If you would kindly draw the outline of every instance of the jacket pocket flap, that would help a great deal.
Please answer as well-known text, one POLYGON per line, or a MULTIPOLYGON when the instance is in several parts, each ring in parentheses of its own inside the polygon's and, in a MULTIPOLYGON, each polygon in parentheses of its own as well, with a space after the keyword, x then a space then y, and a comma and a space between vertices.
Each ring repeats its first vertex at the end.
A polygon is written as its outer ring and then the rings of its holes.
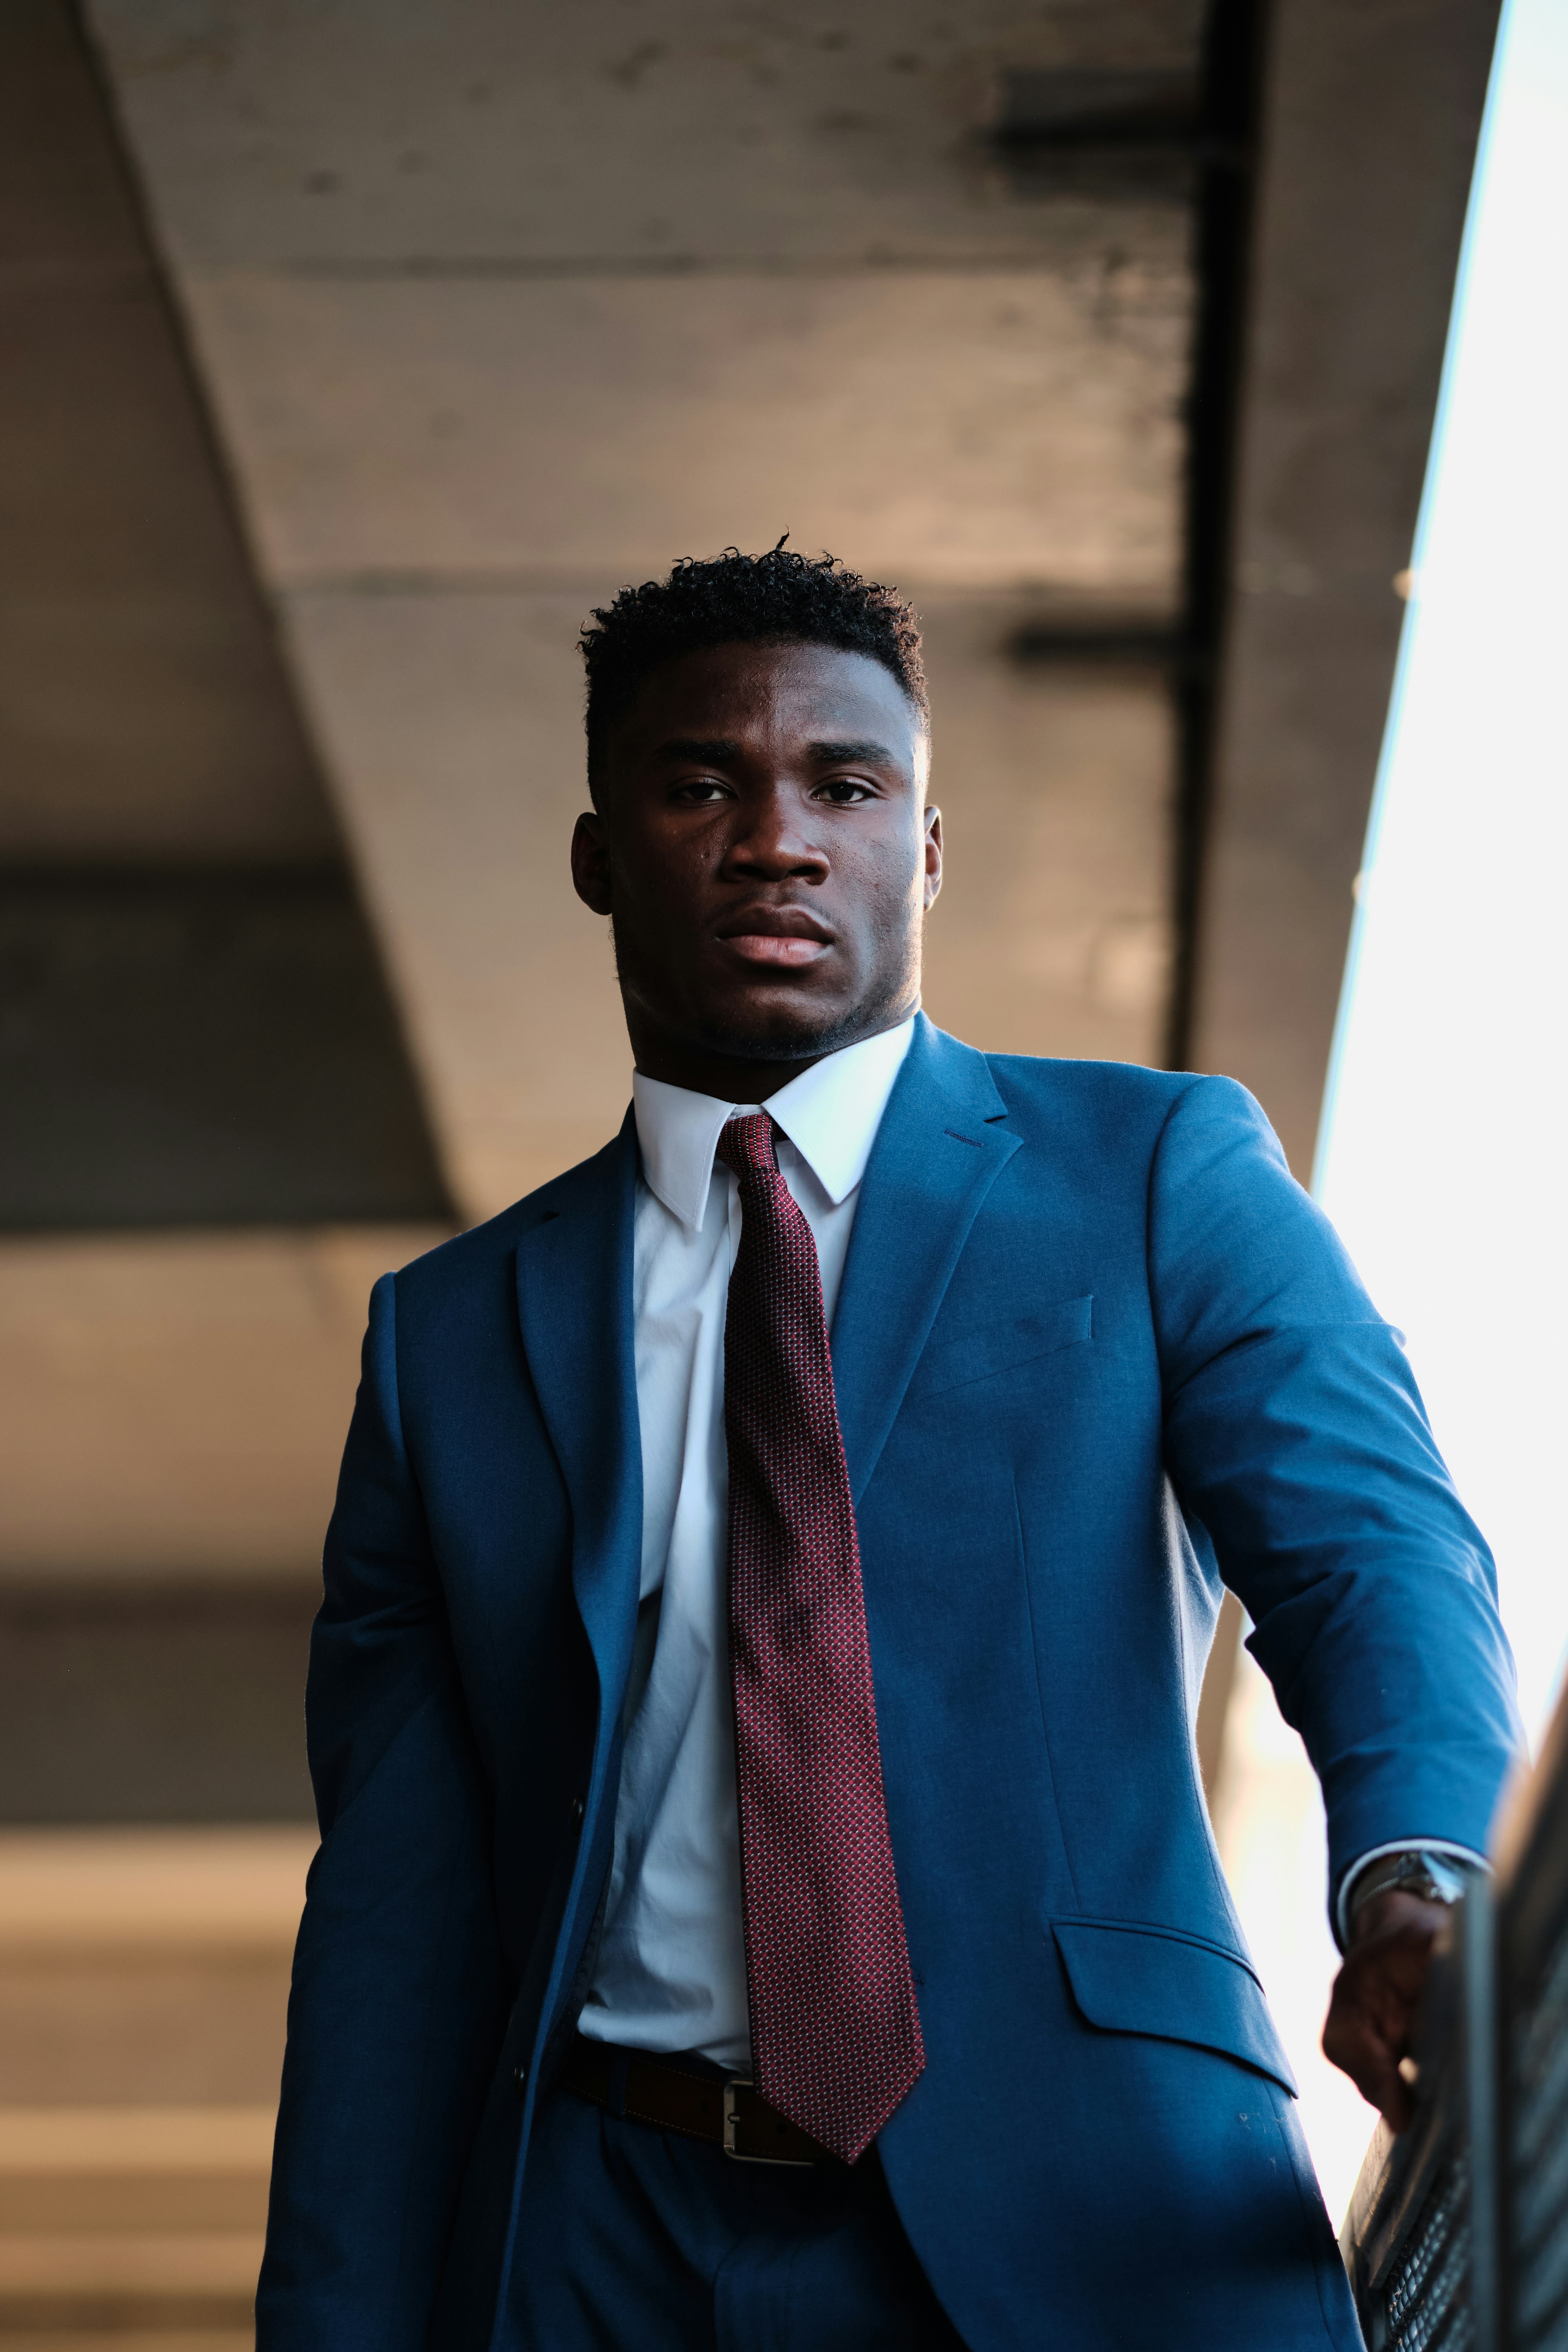
POLYGON ((1092 1296, 1060 1302, 1023 1318, 987 1325, 927 1347, 910 1382, 909 1396, 935 1394, 1017 1367, 1092 1337, 1092 1296))
POLYGON ((1244 1960, 1215 1945, 1159 1927, 1077 1919, 1052 1921, 1052 1931, 1079 2009, 1089 2023, 1103 2030, 1173 2040, 1219 2051, 1267 2074, 1294 2095, 1298 2087, 1257 1979, 1244 1960))

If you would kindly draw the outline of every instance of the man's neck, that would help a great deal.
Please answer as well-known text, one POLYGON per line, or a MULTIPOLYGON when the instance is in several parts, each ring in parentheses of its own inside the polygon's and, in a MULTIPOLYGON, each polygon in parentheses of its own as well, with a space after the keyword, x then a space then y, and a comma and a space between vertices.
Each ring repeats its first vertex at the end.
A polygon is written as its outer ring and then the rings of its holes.
POLYGON ((903 1024, 913 1008, 906 1006, 890 1010, 847 1034, 833 1034, 816 1047, 792 1057, 764 1058, 714 1050, 698 1044, 647 1031, 628 1019, 637 1071, 643 1076, 726 1102, 762 1103, 829 1055, 903 1024))

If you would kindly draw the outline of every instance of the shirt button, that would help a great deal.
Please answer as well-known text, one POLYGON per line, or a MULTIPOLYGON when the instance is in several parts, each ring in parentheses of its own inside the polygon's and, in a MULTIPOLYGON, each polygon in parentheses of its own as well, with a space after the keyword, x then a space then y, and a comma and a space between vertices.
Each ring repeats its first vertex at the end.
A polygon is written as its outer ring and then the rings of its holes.
POLYGON ((569 1815, 571 1825, 574 1831, 580 1831, 584 1822, 585 1812, 585 1805, 582 1797, 578 1796, 572 1800, 569 1815))
POLYGON ((521 2099, 525 2095, 528 2077, 528 2069, 526 2063, 521 2062, 513 2068, 512 2084, 516 2095, 521 2099))

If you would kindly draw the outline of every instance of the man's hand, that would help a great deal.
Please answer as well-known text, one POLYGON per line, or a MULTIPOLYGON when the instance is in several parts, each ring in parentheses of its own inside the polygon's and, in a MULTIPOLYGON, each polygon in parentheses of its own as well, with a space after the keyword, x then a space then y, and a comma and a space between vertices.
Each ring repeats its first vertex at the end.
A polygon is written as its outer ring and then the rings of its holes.
POLYGON ((1403 2132, 1413 2117, 1415 2102, 1399 2063, 1408 2056, 1436 1937, 1453 1915, 1447 1906, 1394 1887, 1373 1897, 1354 1915, 1349 1953, 1334 1985, 1322 2038, 1324 2053, 1354 2081, 1365 2099, 1379 2108, 1393 2132, 1403 2132))

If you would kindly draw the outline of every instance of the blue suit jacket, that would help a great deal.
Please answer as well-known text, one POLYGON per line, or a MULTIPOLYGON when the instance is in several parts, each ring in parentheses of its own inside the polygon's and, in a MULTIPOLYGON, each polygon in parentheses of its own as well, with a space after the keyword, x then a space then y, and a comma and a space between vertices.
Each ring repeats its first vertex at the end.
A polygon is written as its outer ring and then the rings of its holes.
MULTIPOLYGON (((1257 1622, 1252 1644, 1323 1781, 1333 1876, 1366 1848, 1421 1832, 1481 1847, 1517 1735, 1488 1551, 1452 1491, 1400 1349, 1243 1089, 1225 1079, 980 1055, 921 1022, 863 1182, 831 1343, 860 1540, 889 1812, 930 2064, 879 2142, 894 2199, 931 2278, 974 2352, 1048 2343, 1055 2352, 1359 2345, 1339 2263, 1289 2100, 1290 2077, 1215 1854, 1192 1727, 1223 1575, 1257 1622)), ((322 1836, 298 1946, 260 2315, 261 2352, 470 2352, 507 2345, 507 2269, 536 2092, 584 1998, 584 1954, 608 1865, 640 1561, 641 1482, 630 1305, 636 1139, 630 1119, 615 1143, 499 1218, 378 1283, 325 1565, 306 1711, 322 1836)))

